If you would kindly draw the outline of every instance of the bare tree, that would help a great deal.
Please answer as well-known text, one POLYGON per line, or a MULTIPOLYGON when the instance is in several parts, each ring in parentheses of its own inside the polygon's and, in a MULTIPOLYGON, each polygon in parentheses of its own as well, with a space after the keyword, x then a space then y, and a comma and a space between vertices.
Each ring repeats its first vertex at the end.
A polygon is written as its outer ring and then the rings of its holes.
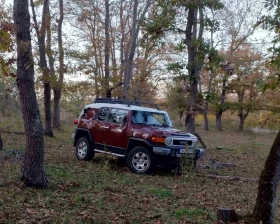
POLYGON ((152 1, 151 0, 147 0, 146 4, 142 10, 143 11, 140 10, 138 5, 139 1, 138 0, 134 0, 132 19, 132 25, 130 31, 130 36, 128 48, 128 53, 124 60, 125 60, 124 82, 124 93, 123 98, 127 98, 129 86, 132 78, 132 74, 134 65, 134 60, 135 52, 137 45, 137 41, 139 34, 141 24, 143 21, 144 17, 152 3, 152 1))
POLYGON ((31 43, 30 30, 30 17, 28 7, 28 0, 14 0, 14 20, 16 36, 17 50, 17 83, 20 95, 20 99, 22 108, 22 112, 26 137, 26 144, 25 155, 22 167, 22 179, 27 186, 39 188, 47 188, 48 181, 46 175, 44 167, 44 149, 43 128, 39 111, 34 85, 34 66, 31 43))
POLYGON ((49 0, 44 0, 43 6, 42 21, 41 28, 40 30, 36 15, 34 3, 33 0, 30 0, 33 15, 33 19, 35 27, 37 37, 38 41, 40 62, 40 67, 43 73, 44 96, 44 100, 45 122, 45 127, 44 134, 51 137, 53 136, 52 124, 51 103, 51 84, 49 79, 50 75, 50 70, 47 64, 46 55, 46 46, 45 42, 46 38, 46 30, 47 22, 49 7, 49 0))
POLYGON ((111 92, 109 89, 109 82, 110 70, 109 66, 110 58, 110 34, 109 30, 110 24, 110 9, 109 0, 105 0, 105 57, 104 61, 105 69, 105 93, 106 97, 111 98, 111 92))
POLYGON ((190 7, 188 10, 186 30, 185 31, 186 42, 188 53, 188 71, 190 83, 190 99, 188 112, 187 113, 191 116, 186 116, 185 125, 186 131, 195 134, 195 111, 192 111, 193 108, 196 108, 198 89, 198 84, 200 77, 200 71, 202 67, 202 62, 199 57, 199 51, 197 46, 192 42, 197 41, 202 41, 204 28, 203 22, 203 18, 204 14, 203 10, 199 5, 195 7, 190 7), (197 28, 199 20, 200 22, 199 31, 197 28))
POLYGON ((59 17, 57 20, 58 24, 57 35, 58 40, 59 60, 59 74, 57 80, 54 82, 53 87, 54 98, 53 111, 53 127, 58 128, 61 126, 60 121, 60 103, 63 86, 64 78, 64 74, 65 70, 64 65, 64 53, 62 35, 62 27, 64 16, 64 5, 63 0, 59 0, 59 17))

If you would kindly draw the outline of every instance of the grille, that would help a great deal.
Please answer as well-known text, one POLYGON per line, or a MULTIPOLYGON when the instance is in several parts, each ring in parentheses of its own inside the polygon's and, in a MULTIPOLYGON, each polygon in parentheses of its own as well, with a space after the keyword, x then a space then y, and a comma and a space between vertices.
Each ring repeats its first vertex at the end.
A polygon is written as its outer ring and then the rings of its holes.
POLYGON ((173 141, 173 145, 185 145, 192 146, 192 144, 193 142, 189 140, 184 140, 174 139, 173 141))

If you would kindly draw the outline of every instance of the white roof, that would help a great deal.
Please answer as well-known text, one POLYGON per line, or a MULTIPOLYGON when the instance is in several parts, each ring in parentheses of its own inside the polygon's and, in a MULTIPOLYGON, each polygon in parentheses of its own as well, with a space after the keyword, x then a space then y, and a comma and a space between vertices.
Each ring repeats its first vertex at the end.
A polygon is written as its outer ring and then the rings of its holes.
POLYGON ((145 107, 141 106, 131 105, 128 106, 127 104, 104 103, 92 103, 94 104, 89 104, 84 107, 87 108, 94 108, 109 107, 121 109, 130 110, 135 110, 151 112, 162 113, 167 113, 167 112, 160 110, 152 108, 145 107))

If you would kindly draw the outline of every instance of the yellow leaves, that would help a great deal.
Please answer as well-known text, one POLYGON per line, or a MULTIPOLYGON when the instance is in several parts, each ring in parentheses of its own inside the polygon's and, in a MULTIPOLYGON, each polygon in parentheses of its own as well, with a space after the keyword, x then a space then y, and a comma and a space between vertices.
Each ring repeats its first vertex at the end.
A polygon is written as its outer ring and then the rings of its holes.
POLYGON ((9 33, 6 32, 2 30, 0 30, 0 51, 8 51, 10 42, 11 40, 9 33))

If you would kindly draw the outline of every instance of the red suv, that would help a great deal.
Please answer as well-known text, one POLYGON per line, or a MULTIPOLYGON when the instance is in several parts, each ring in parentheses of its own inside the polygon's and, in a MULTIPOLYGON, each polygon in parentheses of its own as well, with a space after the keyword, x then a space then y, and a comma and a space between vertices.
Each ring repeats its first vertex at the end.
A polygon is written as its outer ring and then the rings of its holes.
POLYGON ((86 105, 78 119, 73 122, 76 126, 73 136, 77 159, 82 160, 92 160, 95 153, 104 153, 125 158, 127 165, 132 172, 140 174, 148 173, 152 173, 157 165, 167 166, 170 167, 179 165, 181 156, 185 154, 194 162, 204 154, 204 149, 199 148, 197 137, 191 134, 172 128, 172 123, 167 112, 160 110, 155 104, 127 101, 115 99, 101 98, 97 98, 93 104, 86 105), (143 107, 144 104, 150 106, 154 106, 157 108, 143 107))

